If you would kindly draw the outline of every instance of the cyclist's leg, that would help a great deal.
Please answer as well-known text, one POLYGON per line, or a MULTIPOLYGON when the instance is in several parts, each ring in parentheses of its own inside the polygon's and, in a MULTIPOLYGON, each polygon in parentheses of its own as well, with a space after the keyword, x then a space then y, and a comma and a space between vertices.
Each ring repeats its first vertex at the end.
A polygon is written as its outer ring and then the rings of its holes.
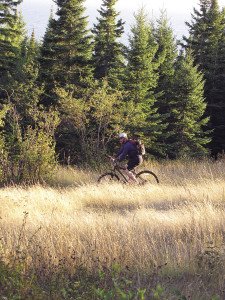
POLYGON ((122 170, 126 170, 127 168, 127 164, 124 162, 118 162, 118 164, 117 164, 120 169, 122 170))
POLYGON ((136 166, 137 167, 140 163, 140 161, 138 160, 132 160, 128 161, 128 163, 126 171, 125 170, 127 177, 128 175, 129 181, 134 182, 138 183, 136 182, 138 182, 134 173, 132 172, 136 166))
POLYGON ((139 164, 140 166, 143 162, 143 156, 141 155, 138 156, 139 162, 138 166, 139 164))

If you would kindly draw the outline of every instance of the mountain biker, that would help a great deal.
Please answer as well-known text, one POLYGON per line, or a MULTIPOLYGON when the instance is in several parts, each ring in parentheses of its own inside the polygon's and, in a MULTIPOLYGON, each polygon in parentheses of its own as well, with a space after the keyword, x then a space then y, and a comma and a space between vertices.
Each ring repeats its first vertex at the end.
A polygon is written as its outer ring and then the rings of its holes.
POLYGON ((116 161, 120 162, 128 158, 128 162, 124 172, 128 177, 131 181, 137 182, 137 180, 132 170, 143 162, 143 159, 141 154, 139 153, 137 145, 133 141, 128 139, 128 137, 126 133, 120 133, 119 136, 119 140, 121 144, 121 147, 119 151, 116 156, 116 161))

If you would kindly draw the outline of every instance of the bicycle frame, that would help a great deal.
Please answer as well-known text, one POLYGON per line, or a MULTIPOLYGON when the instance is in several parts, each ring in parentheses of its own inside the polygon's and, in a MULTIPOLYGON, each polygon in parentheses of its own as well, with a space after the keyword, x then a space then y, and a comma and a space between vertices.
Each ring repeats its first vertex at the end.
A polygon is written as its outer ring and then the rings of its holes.
POLYGON ((114 165, 113 173, 114 171, 114 173, 118 172, 122 177, 125 181, 126 182, 128 182, 127 178, 125 176, 121 171, 121 170, 125 170, 117 165, 114 165))
MULTIPOLYGON (((113 170, 112 170, 116 175, 117 171, 122 177, 127 184, 129 182, 127 178, 125 176, 121 170, 126 170, 126 168, 121 167, 117 164, 113 164, 114 166, 113 170)), ((135 174, 136 175, 135 171, 131 171, 135 174)))

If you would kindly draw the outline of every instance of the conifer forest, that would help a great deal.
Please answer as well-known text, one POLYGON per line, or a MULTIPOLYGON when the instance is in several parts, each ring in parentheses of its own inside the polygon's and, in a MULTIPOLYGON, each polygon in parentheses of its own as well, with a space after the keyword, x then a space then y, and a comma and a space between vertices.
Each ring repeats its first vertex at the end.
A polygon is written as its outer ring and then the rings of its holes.
POLYGON ((22 0, 0 0, 0 150, 2 154, 0 160, 0 171, 3 182, 34 180, 42 176, 48 176, 56 163, 76 165, 86 164, 93 165, 102 161, 106 153, 113 153, 118 132, 140 135, 145 144, 149 157, 160 159, 173 159, 211 156, 216 158, 224 153, 225 144, 225 10, 219 6, 217 0, 201 0, 192 13, 192 20, 186 23, 188 34, 178 41, 175 37, 166 13, 162 11, 158 20, 152 21, 143 8, 135 12, 135 21, 130 30, 128 43, 124 42, 124 25, 127 20, 122 20, 115 7, 117 0, 102 0, 98 17, 91 29, 88 23, 88 17, 85 11, 85 0, 54 0, 57 5, 56 14, 51 13, 44 37, 41 41, 35 38, 35 29, 31 36, 27 35, 24 21, 19 9, 22 0))

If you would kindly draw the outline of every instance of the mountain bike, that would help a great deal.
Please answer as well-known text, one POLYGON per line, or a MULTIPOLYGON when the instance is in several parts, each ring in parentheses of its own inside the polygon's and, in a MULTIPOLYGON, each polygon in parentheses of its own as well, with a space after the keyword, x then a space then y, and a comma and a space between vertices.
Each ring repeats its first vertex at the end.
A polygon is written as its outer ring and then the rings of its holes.
MULTIPOLYGON (((123 170, 127 169, 125 167, 121 167, 116 161, 112 162, 113 168, 109 171, 101 175, 98 179, 98 183, 109 182, 118 182, 127 183, 129 182, 127 177, 123 174, 123 170)), ((156 174, 149 170, 143 170, 137 173, 136 173, 135 169, 131 172, 133 172, 140 185, 143 185, 149 183, 156 184, 154 183, 159 183, 159 180, 156 174)))

